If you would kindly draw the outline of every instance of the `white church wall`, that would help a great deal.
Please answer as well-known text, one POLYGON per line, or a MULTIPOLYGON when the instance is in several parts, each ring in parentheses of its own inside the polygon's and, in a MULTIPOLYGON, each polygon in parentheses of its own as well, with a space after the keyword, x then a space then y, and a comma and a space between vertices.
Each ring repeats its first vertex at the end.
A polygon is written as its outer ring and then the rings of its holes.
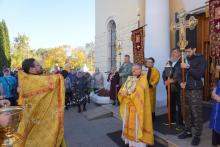
MULTIPOLYGON (((131 31, 137 28, 137 9, 139 6, 141 15, 145 20, 141 19, 141 25, 146 23, 149 25, 146 27, 145 48, 145 57, 153 56, 156 60, 156 66, 160 71, 161 74, 167 61, 169 57, 170 47, 170 37, 169 35, 170 31, 169 9, 169 0, 146 0, 144 3, 144 0, 119 0, 121 1, 113 0, 96 0, 96 37, 95 42, 96 62, 96 66, 100 68, 101 72, 105 72, 109 70, 110 54, 108 46, 108 38, 107 25, 110 20, 114 20, 116 24, 117 40, 120 40, 122 43, 122 47, 123 51, 122 56, 122 63, 123 61, 123 57, 126 53, 130 55, 133 62, 133 48, 131 40, 131 31), (143 8, 143 4, 145 5, 143 8)), ((166 93, 165 88, 161 79, 158 86, 157 95, 157 106, 164 106, 166 103, 166 93)))
MULTIPOLYGON (((131 57, 131 58, 133 62, 133 55, 131 37, 131 31, 137 28, 137 12, 138 4, 143 4, 143 0, 96 0, 96 29, 95 46, 95 50, 96 66, 100 68, 102 73, 103 72, 109 71, 110 66, 110 50, 108 46, 108 34, 107 27, 108 23, 110 20, 114 20, 116 24, 117 41, 118 40, 120 40, 122 44, 122 63, 123 61, 123 56, 128 53, 131 57)), ((140 10, 142 22, 143 23, 144 10, 142 5, 140 10)))
MULTIPOLYGON (((170 48, 170 33, 169 4, 169 0, 146 0, 146 10, 145 19, 147 24, 145 36, 145 57, 152 57, 156 60, 155 67, 158 68, 162 76, 162 72, 164 69, 164 67, 169 58, 170 48)), ((159 83, 157 87, 157 107, 166 106, 167 96, 165 87, 163 83, 162 77, 161 77, 159 83)))

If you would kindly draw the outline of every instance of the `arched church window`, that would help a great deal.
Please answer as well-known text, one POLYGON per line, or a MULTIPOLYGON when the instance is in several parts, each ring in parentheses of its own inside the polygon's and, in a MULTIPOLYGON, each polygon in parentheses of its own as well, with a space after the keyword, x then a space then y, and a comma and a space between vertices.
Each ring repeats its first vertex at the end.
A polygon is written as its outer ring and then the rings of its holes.
POLYGON ((110 58, 108 59, 112 60, 110 62, 110 67, 116 67, 116 24, 114 20, 110 20, 112 21, 109 21, 108 26, 108 47, 110 51, 110 58))

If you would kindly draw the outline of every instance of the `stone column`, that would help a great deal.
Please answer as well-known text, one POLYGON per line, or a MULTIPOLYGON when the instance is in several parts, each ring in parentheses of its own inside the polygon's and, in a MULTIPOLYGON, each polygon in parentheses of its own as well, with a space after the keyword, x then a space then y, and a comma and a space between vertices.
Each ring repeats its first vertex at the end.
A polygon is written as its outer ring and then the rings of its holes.
POLYGON ((165 86, 164 86, 162 78, 162 72, 164 69, 164 67, 169 58, 170 52, 170 28, 169 7, 169 0, 146 0, 145 5, 145 20, 147 25, 145 28, 145 57, 152 57, 156 60, 155 67, 160 70, 161 77, 160 81, 157 87, 157 107, 161 107, 162 105, 166 106, 167 96, 165 86))

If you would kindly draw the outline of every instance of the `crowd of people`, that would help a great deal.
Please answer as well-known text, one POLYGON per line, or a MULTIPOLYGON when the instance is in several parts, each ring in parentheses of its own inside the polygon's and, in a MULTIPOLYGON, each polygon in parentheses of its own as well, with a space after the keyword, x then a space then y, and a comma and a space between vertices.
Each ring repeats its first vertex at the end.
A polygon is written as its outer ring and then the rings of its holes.
MULTIPOLYGON (((114 67, 110 70, 107 80, 110 84, 109 93, 110 98, 113 100, 113 105, 120 104, 120 112, 123 123, 122 132, 122 137, 126 144, 130 146, 140 147, 154 144, 153 129, 153 121, 155 120, 156 102, 156 87, 160 80, 160 72, 154 65, 156 61, 153 57, 146 58, 144 64, 144 65, 135 64, 131 63, 129 55, 124 55, 124 62, 118 70, 114 67)), ((182 130, 182 133, 177 137, 180 139, 184 139, 192 137, 191 145, 195 146, 199 145, 203 127, 202 116, 203 80, 206 67, 206 62, 203 56, 196 53, 196 48, 190 46, 185 49, 186 56, 184 63, 181 60, 181 54, 179 49, 177 48, 172 49, 170 59, 165 65, 171 67, 169 73, 166 68, 162 73, 162 79, 167 90, 167 94, 170 93, 171 99, 170 103, 171 111, 171 125, 175 124, 177 130, 182 130), (182 73, 184 68, 185 77, 183 82, 182 73), (185 98, 181 96, 184 88, 185 94, 185 98), (170 86, 170 91, 168 91, 168 86, 170 86), (185 105, 182 104, 185 99, 185 105)), ((60 68, 56 65, 51 71, 53 75, 62 75, 64 80, 65 94, 65 108, 68 110, 70 106, 75 105, 78 107, 78 112, 86 111, 86 104, 90 102, 90 92, 93 91, 97 93, 104 88, 104 83, 105 83, 103 74, 102 74, 97 67, 93 75, 80 69, 76 70, 72 70, 70 65, 67 60, 64 68, 60 68)), ((9 105, 17 106, 18 93, 20 92, 18 87, 19 83, 17 71, 13 72, 8 68, 3 68, 3 74, 0 78, 0 106, 9 105)), ((213 101, 213 109, 210 122, 210 128, 213 129, 213 145, 220 145, 220 85, 219 81, 212 93, 213 101)), ((43 71, 41 65, 34 59, 25 59, 22 65, 22 71, 27 74, 34 75, 42 75, 43 71)), ((0 124, 4 127, 7 123, 7 116, 2 114, 0 117, 0 124)), ((220 66, 217 66, 217 70, 220 70, 220 66)), ((26 95, 33 95, 34 92, 26 95)))
POLYGON ((96 68, 94 73, 92 74, 79 68, 75 70, 71 68, 71 66, 67 60, 64 66, 64 68, 60 67, 56 64, 50 71, 50 73, 55 74, 60 74, 62 75, 64 79, 65 91, 65 109, 68 110, 70 106, 78 106, 78 110, 79 114, 82 110, 86 112, 86 104, 91 102, 90 101, 90 93, 93 92, 97 92, 103 89, 104 87, 104 78, 103 74, 99 71, 99 68, 96 68))
POLYGON ((15 106, 16 104, 17 106, 17 101, 18 95, 17 91, 18 81, 18 77, 16 69, 13 73, 10 69, 11 68, 4 67, 2 71, 2 75, 0 77, 0 98, 2 99, 6 99, 10 101, 11 105, 15 106))
POLYGON ((84 72, 81 70, 80 70, 73 72, 68 72, 67 70, 63 70, 60 72, 63 77, 64 77, 65 91, 65 107, 67 111, 68 109, 68 107, 72 105, 77 105, 78 107, 78 112, 81 112, 81 105, 83 105, 83 111, 86 111, 86 103, 89 102, 90 102, 90 92, 92 87, 91 86, 91 82, 92 78, 89 72, 84 72))

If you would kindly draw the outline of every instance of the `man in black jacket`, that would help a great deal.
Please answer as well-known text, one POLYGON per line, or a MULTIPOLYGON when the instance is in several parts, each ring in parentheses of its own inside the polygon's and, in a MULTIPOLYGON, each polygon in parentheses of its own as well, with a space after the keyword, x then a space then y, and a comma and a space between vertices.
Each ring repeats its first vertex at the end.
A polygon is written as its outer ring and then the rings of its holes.
POLYGON ((185 125, 185 129, 183 133, 178 136, 179 139, 184 139, 190 137, 192 137, 192 133, 191 130, 193 126, 195 130, 191 144, 191 145, 195 146, 199 145, 201 133, 202 133, 202 107, 203 87, 203 83, 202 79, 204 76, 206 66, 206 62, 204 57, 201 55, 195 53, 197 49, 191 46, 188 46, 185 51, 185 52, 187 56, 185 63, 181 63, 181 68, 185 68, 185 81, 187 82, 182 82, 181 79, 181 72, 179 72, 179 81, 181 88, 186 90, 186 96, 185 96, 187 107, 185 125))
POLYGON ((179 71, 181 61, 180 60, 180 50, 177 48, 173 48, 171 52, 171 58, 168 62, 167 65, 168 63, 171 67, 171 71, 169 74, 169 70, 167 73, 165 68, 164 72, 163 70, 163 75, 162 75, 164 82, 166 89, 169 83, 171 88, 170 90, 171 102, 170 100, 171 108, 171 124, 177 124, 177 129, 179 130, 183 124, 182 116, 181 111, 180 91, 180 86, 178 82, 178 69, 179 71), (170 78, 168 81, 168 77, 170 78), (177 106, 177 111, 176 109, 177 106))

